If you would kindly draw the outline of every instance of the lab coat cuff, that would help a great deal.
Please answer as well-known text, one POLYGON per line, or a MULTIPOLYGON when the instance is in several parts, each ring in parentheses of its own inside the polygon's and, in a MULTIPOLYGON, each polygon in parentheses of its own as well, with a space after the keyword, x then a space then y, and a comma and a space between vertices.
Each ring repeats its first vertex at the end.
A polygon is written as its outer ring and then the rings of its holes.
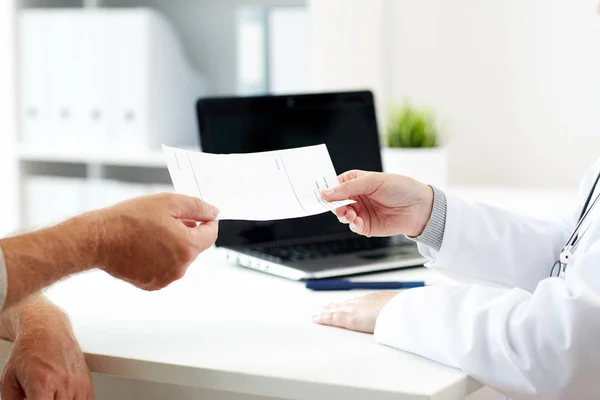
MULTIPOLYGON (((380 312, 376 322, 374 333, 374 340, 378 343, 398 348, 397 343, 398 337, 404 329, 404 325, 402 315, 402 307, 408 294, 408 291, 404 291, 392 298, 383 308, 380 312)), ((414 291, 418 289, 410 289, 414 291)))
MULTIPOLYGON (((431 356, 423 347, 427 347, 427 341, 436 338, 440 331, 439 326, 443 318, 436 314, 435 300, 432 309, 428 311, 431 286, 403 291, 386 304, 381 311, 377 319, 374 334, 374 342, 401 350, 418 354, 426 357, 431 356)), ((450 358, 445 354, 436 354, 438 359, 449 364, 450 358)))
POLYGON ((436 251, 440 250, 443 242, 447 210, 446 197, 444 192, 433 186, 432 187, 434 194, 432 212, 429 220, 423 232, 420 236, 411 239, 417 242, 418 244, 427 246, 436 251))
POLYGON ((435 268, 439 265, 452 265, 446 261, 453 259, 459 246, 460 237, 459 233, 462 229, 461 224, 461 216, 463 213, 463 201, 452 195, 444 194, 445 206, 446 211, 444 220, 445 222, 442 235, 443 239, 439 251, 419 243, 419 249, 422 255, 426 257, 430 260, 425 266, 435 268))

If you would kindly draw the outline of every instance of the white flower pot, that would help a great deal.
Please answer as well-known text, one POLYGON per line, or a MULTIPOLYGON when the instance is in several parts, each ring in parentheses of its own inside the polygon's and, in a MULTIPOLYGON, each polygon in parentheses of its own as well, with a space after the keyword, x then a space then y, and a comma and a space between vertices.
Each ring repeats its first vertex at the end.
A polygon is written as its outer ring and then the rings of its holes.
POLYGON ((427 184, 442 188, 447 186, 448 163, 447 160, 447 149, 443 147, 435 148, 382 148, 382 157, 384 172, 405 175, 413 178, 427 184))

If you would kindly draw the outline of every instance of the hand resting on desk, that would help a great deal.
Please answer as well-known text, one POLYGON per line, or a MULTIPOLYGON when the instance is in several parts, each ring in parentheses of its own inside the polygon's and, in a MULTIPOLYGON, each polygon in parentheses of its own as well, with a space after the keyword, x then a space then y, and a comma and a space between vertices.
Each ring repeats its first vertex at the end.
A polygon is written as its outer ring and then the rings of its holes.
POLYGON ((370 334, 374 333, 377 318, 382 309, 399 292, 383 292, 383 291, 341 302, 335 302, 325 306, 321 312, 313 316, 314 322, 323 325, 333 326, 346 329, 370 334))

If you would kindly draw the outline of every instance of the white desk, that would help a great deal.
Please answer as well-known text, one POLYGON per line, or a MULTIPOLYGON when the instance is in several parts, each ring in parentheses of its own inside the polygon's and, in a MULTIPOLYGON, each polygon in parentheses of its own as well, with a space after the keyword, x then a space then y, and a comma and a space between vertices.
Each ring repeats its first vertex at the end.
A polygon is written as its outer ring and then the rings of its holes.
MULTIPOLYGON (((226 264, 212 249, 199 257, 185 278, 163 291, 152 293, 143 292, 99 272, 92 272, 69 279, 48 290, 49 297, 70 314, 77 335, 93 372, 108 375, 113 378, 95 375, 99 398, 192 399, 262 399, 267 398, 290 399, 461 399, 478 388, 477 384, 462 373, 416 356, 374 344, 372 336, 314 325, 310 316, 328 301, 358 295, 360 292, 316 293, 306 290, 301 283, 292 282, 226 264), (138 380, 133 387, 119 386, 118 378, 138 380)), ((500 192, 459 190, 462 194, 502 204, 506 202, 519 205, 521 211, 552 212, 550 205, 540 211, 539 198, 548 200, 550 193, 526 194, 515 192, 500 192)), ((423 268, 368 277, 368 279, 424 279, 430 282, 441 282, 444 278, 423 268)), ((560 196, 554 193, 552 199, 561 201, 560 206, 572 201, 570 195, 560 196)), ((4 343, 0 347, 0 360, 8 354, 9 346, 4 343)))
MULTIPOLYGON (((352 296, 360 293, 312 293, 300 284, 225 264, 213 250, 200 256, 183 280, 160 292, 150 293, 143 292, 99 272, 92 272, 72 278, 53 287, 48 293, 51 299, 70 314, 78 338, 87 355, 91 371, 118 377, 164 383, 191 388, 242 393, 257 396, 287 399, 461 399, 478 386, 460 372, 418 357, 374 344, 372 336, 314 325, 310 316, 329 300, 352 296)), ((400 279, 434 278, 433 274, 422 269, 391 274, 400 279)), ((8 346, 0 350, 0 357, 4 359, 8 346)))

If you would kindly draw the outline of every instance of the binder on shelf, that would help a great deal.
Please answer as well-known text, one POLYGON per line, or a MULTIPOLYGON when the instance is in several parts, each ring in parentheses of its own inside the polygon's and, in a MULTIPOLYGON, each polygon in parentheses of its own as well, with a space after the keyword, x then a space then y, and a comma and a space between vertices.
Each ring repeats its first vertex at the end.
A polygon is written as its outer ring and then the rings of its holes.
POLYGON ((72 74, 78 70, 75 60, 73 49, 74 33, 73 20, 68 12, 56 14, 52 24, 44 24, 48 29, 45 34, 48 39, 48 56, 46 65, 42 66, 46 72, 45 80, 49 83, 49 97, 50 101, 49 118, 47 133, 49 141, 48 145, 55 143, 71 143, 76 136, 73 124, 76 89, 71 80, 75 78, 72 74))
POLYGON ((248 95, 300 93, 310 90, 310 35, 309 14, 306 7, 276 7, 254 6, 240 6, 236 12, 237 30, 237 90, 239 95, 248 95))
POLYGON ((150 185, 146 184, 135 183, 129 182, 118 182, 117 187, 117 193, 119 198, 120 198, 119 202, 128 200, 142 196, 146 195, 151 194, 150 185))
POLYGON ((98 178, 90 179, 40 175, 32 175, 27 177, 24 184, 25 198, 25 226, 32 228, 38 228, 57 223, 86 211, 90 211, 108 207, 127 200, 150 194, 174 191, 172 185, 128 182, 111 179, 102 179, 98 178))
POLYGON ((45 70, 41 66, 46 65, 48 47, 45 26, 46 20, 41 14, 28 14, 21 17, 19 28, 19 37, 22 45, 18 48, 21 61, 20 85, 21 91, 21 105, 19 112, 22 130, 19 140, 28 142, 36 139, 41 143, 48 141, 43 133, 49 124, 50 106, 48 82, 45 75, 45 70))
POLYGON ((195 107, 196 100, 207 93, 205 80, 189 63, 174 29, 158 12, 146 8, 124 9, 25 9, 20 13, 21 83, 21 124, 23 131, 23 141, 27 147, 53 146, 87 150, 92 146, 137 150, 157 149, 163 143, 181 146, 198 147, 195 107), (43 125, 31 115, 48 116, 43 125))
POLYGON ((310 90, 310 31, 308 10, 304 7, 271 7, 268 15, 269 71, 269 87, 272 94, 304 93, 310 90))
POLYGON ((267 8, 260 6, 242 6, 237 9, 236 15, 237 59, 237 91, 239 95, 258 95, 269 93, 268 70, 268 57, 267 8))
POLYGON ((154 184, 150 186, 150 194, 167 193, 171 193, 175 192, 173 185, 169 184, 154 184))
POLYGON ((150 83, 149 69, 145 64, 150 61, 150 49, 144 40, 148 33, 145 28, 145 16, 136 12, 132 13, 118 13, 108 19, 108 34, 110 43, 119 43, 119 46, 111 46, 108 68, 110 79, 110 87, 112 111, 109 118, 110 130, 110 140, 121 144, 127 148, 144 148, 144 134, 150 130, 149 100, 150 89, 146 82, 150 83))
POLYGON ((117 182, 103 179, 88 179, 86 186, 85 199, 85 209, 88 211, 96 210, 110 206, 119 202, 120 200, 116 186, 117 182))
POLYGON ((151 193, 151 185, 138 183, 124 182, 108 179, 91 179, 86 182, 85 203, 85 209, 89 211, 108 207, 129 199, 149 194, 151 193))
POLYGON ((83 147, 88 146, 93 148, 102 147, 105 143, 109 133, 110 87, 110 80, 106 63, 110 56, 109 49, 109 40, 105 32, 108 17, 105 13, 92 11, 82 16, 76 12, 73 16, 76 29, 79 34, 75 44, 75 50, 80 66, 75 73, 77 77, 76 82, 82 82, 77 87, 78 92, 76 98, 81 100, 75 104, 77 140, 76 147, 83 147))
POLYGON ((85 210, 85 194, 86 188, 84 179, 80 178, 45 176, 40 176, 34 175, 27 178, 25 182, 25 190, 26 194, 25 211, 26 227, 41 227, 46 226, 60 222, 70 217, 77 215, 85 210))

